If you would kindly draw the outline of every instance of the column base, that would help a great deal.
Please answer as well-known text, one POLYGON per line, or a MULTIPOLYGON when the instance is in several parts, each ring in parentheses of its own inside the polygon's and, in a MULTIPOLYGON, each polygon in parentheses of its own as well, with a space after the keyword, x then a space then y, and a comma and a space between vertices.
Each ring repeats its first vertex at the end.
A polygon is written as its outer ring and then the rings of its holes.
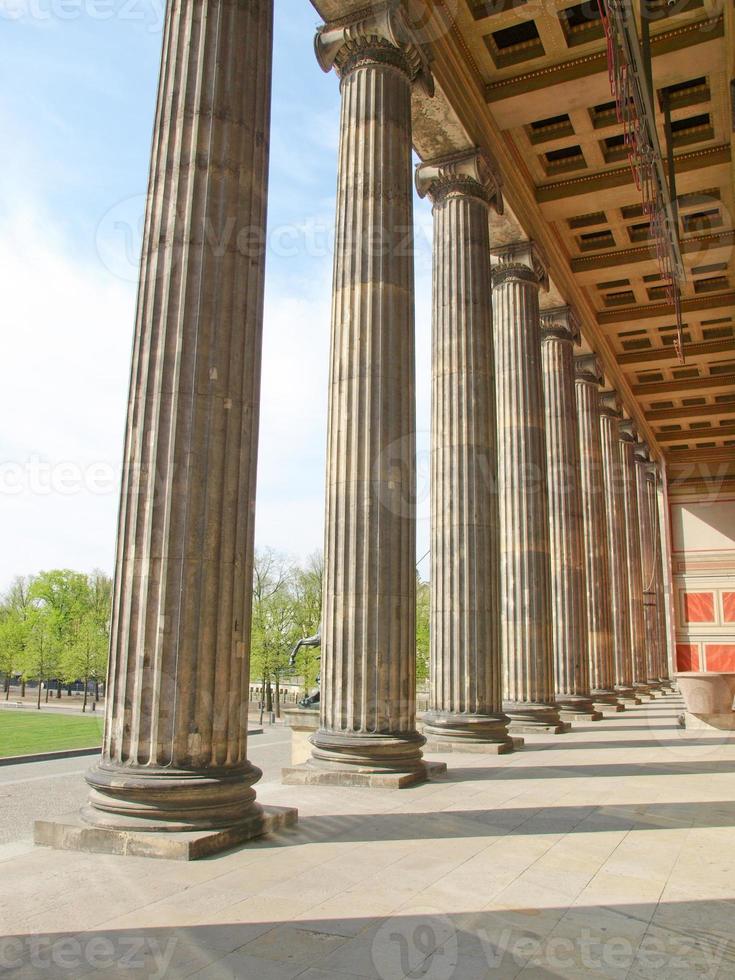
POLYGON ((86 773, 85 778, 91 789, 89 803, 81 812, 82 820, 92 827, 105 830, 126 832, 179 833, 225 830, 259 820, 261 813, 253 786, 262 776, 262 771, 246 760, 235 767, 183 768, 121 764, 103 758, 86 773))
POLYGON ((487 742, 453 741, 449 739, 433 739, 429 736, 423 750, 432 753, 454 753, 452 752, 498 755, 512 753, 517 747, 522 747, 524 740, 508 737, 505 742, 487 742), (520 742, 520 746, 515 743, 520 742))
POLYGON ((288 785, 335 785, 392 789, 398 789, 424 782, 430 777, 446 771, 446 764, 429 762, 422 758, 421 749, 426 740, 417 732, 394 734, 372 734, 361 732, 337 732, 321 729, 311 737, 312 749, 311 758, 303 765, 286 768, 282 771, 282 781, 288 785))
POLYGON ((639 697, 637 697, 635 689, 631 686, 623 685, 615 685, 615 692, 617 699, 625 705, 638 705, 642 703, 639 697))
POLYGON ((560 718, 557 704, 506 701, 503 705, 503 710, 510 720, 508 730, 511 735, 536 734, 561 734, 568 733, 571 729, 571 725, 567 722, 563 722, 560 718))
POLYGON ((579 696, 557 695, 557 702, 559 709, 559 715, 562 722, 587 721, 597 721, 602 719, 602 713, 594 708, 592 697, 579 696))
POLYGON ((297 809, 257 805, 247 819, 236 825, 217 829, 180 832, 170 832, 150 830, 116 829, 91 825, 85 818, 91 808, 48 820, 37 820, 34 825, 34 840, 36 844, 63 850, 186 861, 201 859, 294 825, 299 817, 297 809))
POLYGON ((446 773, 447 769, 446 763, 423 760, 417 768, 409 772, 400 773, 376 772, 363 771, 359 769, 324 769, 315 767, 312 760, 302 765, 282 769, 282 782, 286 785, 317 785, 398 790, 422 783, 438 775, 446 773))
POLYGON ((492 754, 505 754, 514 750, 513 740, 508 735, 508 718, 504 713, 490 714, 479 714, 452 712, 430 711, 424 716, 423 733, 426 739, 426 750, 436 752, 462 751, 492 754))
POLYGON ((599 689, 591 691, 594 709, 600 711, 605 715, 614 714, 625 711, 625 706, 617 697, 616 692, 610 689, 599 689))
POLYGON ((646 684, 649 689, 649 693, 652 699, 663 697, 665 693, 662 689, 661 682, 657 679, 647 679, 646 684))
POLYGON ((602 720, 603 716, 603 712, 594 708, 589 711, 577 711, 573 709, 567 709, 562 707, 559 713, 561 722, 574 723, 572 722, 597 721, 602 720))

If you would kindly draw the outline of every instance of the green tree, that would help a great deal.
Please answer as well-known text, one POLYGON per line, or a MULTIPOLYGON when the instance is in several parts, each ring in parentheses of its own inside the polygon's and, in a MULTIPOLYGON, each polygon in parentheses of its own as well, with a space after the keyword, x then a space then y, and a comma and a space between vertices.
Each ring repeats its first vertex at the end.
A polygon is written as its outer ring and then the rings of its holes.
MULTIPOLYGON (((89 607, 90 601, 89 583, 86 575, 66 569, 59 569, 40 573, 33 581, 30 591, 31 598, 37 607, 46 611, 45 628, 51 631, 44 640, 46 670, 45 679, 57 678, 57 695, 61 696, 60 681, 69 651, 76 646, 81 623, 89 607)), ((77 678, 63 678, 71 680, 77 678)))
POLYGON ((417 683, 421 684, 429 679, 430 619, 430 584, 417 576, 416 640, 416 675, 417 683))
POLYGON ((48 700, 48 680, 57 674, 60 659, 59 630, 56 611, 47 604, 39 602, 30 609, 27 620, 27 633, 23 658, 23 675, 27 680, 37 680, 37 695, 36 706, 40 710, 41 702, 42 684, 46 683, 46 700, 48 700))
POLYGON ((0 613, 0 669, 4 676, 4 688, 5 700, 9 700, 10 685, 13 676, 22 672, 23 666, 23 658, 27 635, 27 624, 15 611, 4 607, 0 613))
POLYGON ((271 687, 275 685, 275 713, 280 714, 280 686, 283 675, 289 672, 290 652, 296 640, 298 632, 293 591, 293 565, 286 557, 270 548, 256 551, 254 563, 253 590, 253 607, 251 637, 251 673, 262 680, 265 706, 268 711, 272 710, 271 687))
POLYGON ((97 635, 97 641, 94 645, 94 656, 92 660, 92 670, 90 677, 95 685, 95 701, 99 700, 99 685, 106 681, 109 651, 112 605, 112 594, 113 584, 112 579, 98 569, 93 571, 88 578, 89 604, 87 615, 92 617, 97 635))
POLYGON ((4 687, 5 699, 8 700, 11 680, 14 675, 23 673, 25 649, 28 637, 28 619, 32 606, 31 591, 32 577, 18 576, 13 581, 9 589, 0 602, 0 670, 4 676, 4 687))
POLYGON ((62 651, 59 663, 62 676, 68 681, 82 679, 84 687, 82 711, 86 712, 90 682, 95 683, 95 690, 106 669, 109 636, 106 621, 102 621, 90 607, 83 615, 77 626, 73 643, 62 651))
MULTIPOLYGON (((322 552, 314 552, 307 560, 305 566, 293 568, 293 579, 294 616, 297 627, 297 640, 315 635, 320 628, 322 613, 322 600, 324 565, 322 552)), ((303 675, 306 694, 315 685, 320 666, 320 649, 311 647, 300 649, 297 659, 297 670, 303 675)))

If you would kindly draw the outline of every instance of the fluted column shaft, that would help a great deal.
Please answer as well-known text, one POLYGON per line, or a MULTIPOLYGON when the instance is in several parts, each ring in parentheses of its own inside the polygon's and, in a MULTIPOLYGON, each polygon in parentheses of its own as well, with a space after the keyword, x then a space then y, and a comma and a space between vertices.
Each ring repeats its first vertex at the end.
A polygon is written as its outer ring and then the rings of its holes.
POLYGON ((652 553, 651 559, 652 563, 651 629, 653 642, 651 660, 652 676, 659 686, 664 673, 664 664, 666 660, 666 619, 665 615, 661 532, 658 507, 658 476, 656 466, 652 463, 647 470, 646 479, 646 487, 649 509, 651 529, 652 553))
POLYGON ((646 694, 646 637, 643 595, 640 531, 640 519, 636 480, 635 454, 636 430, 631 422, 625 421, 621 426, 620 459, 623 494, 630 614, 630 631, 633 671, 632 682, 637 694, 646 694))
POLYGON ((501 638, 504 668, 504 709, 511 719, 511 731, 539 730, 562 730, 554 697, 553 639, 551 629, 551 600, 545 426, 538 293, 546 275, 536 249, 528 242, 495 251, 499 263, 493 268, 498 438, 498 490, 500 506, 501 584, 501 638))
POLYGON ((576 396, 580 445, 580 463, 582 506, 587 591, 588 641, 591 692, 595 703, 601 706, 615 704, 612 630, 610 604, 610 575, 605 505, 599 399, 602 374, 595 356, 585 355, 575 359, 576 396))
POLYGON ((620 425, 622 414, 617 394, 611 390, 601 394, 601 437, 605 494, 605 505, 610 575, 610 599, 612 611, 612 623, 615 689, 622 698, 634 697, 632 682, 633 676, 630 624, 630 601, 627 571, 627 553, 625 527, 624 492, 620 459, 620 425))
POLYGON ((424 720, 424 734, 430 739, 459 748, 490 745, 512 747, 502 706, 499 607, 500 603, 494 362, 492 327, 492 289, 489 259, 488 204, 497 200, 498 190, 485 157, 476 153, 426 163, 416 172, 419 193, 428 193, 433 202, 434 236, 432 363, 431 496, 431 606, 430 635, 431 681, 430 709, 424 720))
POLYGON ((646 685, 655 690, 659 687, 658 621, 656 587, 656 568, 655 539, 653 524, 653 478, 650 461, 646 447, 641 444, 636 449, 636 482, 639 507, 644 613, 646 640, 646 685))
POLYGON ((562 718, 592 717, 593 703, 590 694, 583 522, 580 480, 580 456, 574 381, 574 345, 579 342, 579 327, 573 312, 567 307, 541 312, 542 352, 546 423, 551 575, 552 622, 556 699, 562 710, 562 718))
POLYGON ((323 70, 336 66, 342 83, 329 387, 321 712, 320 729, 314 736, 310 768, 355 774, 424 774, 420 737, 415 727, 415 438, 413 221, 411 147, 411 88, 423 69, 418 49, 398 36, 402 26, 393 10, 347 27, 322 28, 317 36, 317 53, 323 70))
POLYGON ((659 508, 659 497, 658 488, 660 484, 657 472, 657 479, 654 487, 655 497, 655 531, 657 538, 658 547, 657 551, 656 578, 658 604, 659 662, 659 679, 667 686, 670 679, 669 662, 669 633, 666 614, 666 579, 664 573, 664 562, 671 560, 666 546, 667 542, 665 532, 662 526, 661 512, 659 508))
POLYGON ((101 762, 88 775, 92 790, 87 818, 108 827, 149 824, 159 829, 211 828, 241 822, 254 812, 252 783, 261 775, 246 758, 254 514, 258 430, 272 47, 272 0, 178 0, 167 7, 137 308, 118 535, 105 735, 101 762), (237 247, 240 229, 256 233, 254 251, 237 247))

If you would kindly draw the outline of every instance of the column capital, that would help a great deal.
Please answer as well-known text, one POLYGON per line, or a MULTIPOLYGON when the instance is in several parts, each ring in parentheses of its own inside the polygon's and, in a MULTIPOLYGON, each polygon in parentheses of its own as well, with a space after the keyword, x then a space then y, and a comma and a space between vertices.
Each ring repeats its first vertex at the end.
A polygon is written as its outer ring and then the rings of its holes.
POLYGON ((399 0, 388 0, 376 9, 364 12, 352 20, 341 20, 321 25, 317 30, 314 43, 316 58, 323 71, 327 73, 334 67, 342 80, 358 67, 371 63, 386 64, 403 71, 410 78, 411 82, 420 84, 429 96, 434 95, 434 83, 427 57, 404 18, 399 0))
POLYGON ((622 402, 617 392, 613 389, 606 389, 600 393, 600 411, 602 415, 615 419, 622 420, 623 416, 622 411, 622 402))
POLYGON ((648 465, 650 462, 650 456, 648 444, 643 441, 641 441, 636 444, 634 452, 635 461, 643 465, 648 465))
POLYGON ((638 430, 636 424, 632 419, 624 418, 620 423, 620 440, 627 443, 637 444, 638 430))
POLYGON ((585 354, 575 357, 575 380, 578 382, 584 382, 593 384, 600 388, 604 382, 604 378, 601 363, 596 354, 585 354))
POLYGON ((420 197, 429 197, 435 206, 444 202, 448 197, 465 195, 477 198, 489 206, 492 205, 499 215, 505 210, 502 194, 502 179, 496 163, 489 153, 479 148, 474 148, 467 151, 425 161, 417 166, 415 177, 416 188, 420 197))
POLYGON ((568 341, 577 346, 581 342, 580 321, 575 310, 569 306, 561 306, 556 308, 541 310, 540 316, 542 340, 551 339, 556 339, 568 341))
POLYGON ((491 249, 491 255, 494 260, 492 270, 493 285, 496 286, 510 280, 517 280, 531 282, 542 287, 547 292, 549 288, 548 266, 545 258, 536 243, 532 241, 522 241, 504 245, 491 249))

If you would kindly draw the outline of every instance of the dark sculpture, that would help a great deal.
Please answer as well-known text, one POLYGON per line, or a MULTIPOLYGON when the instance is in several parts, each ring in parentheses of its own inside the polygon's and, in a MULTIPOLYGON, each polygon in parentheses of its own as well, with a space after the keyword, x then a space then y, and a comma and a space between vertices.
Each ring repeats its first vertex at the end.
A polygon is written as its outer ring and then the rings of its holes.
MULTIPOLYGON (((320 647, 321 643, 321 625, 314 636, 301 639, 297 642, 292 651, 289 662, 292 669, 296 667, 296 657, 301 648, 311 648, 320 647)), ((320 692, 319 688, 320 680, 320 675, 317 675, 316 681, 317 685, 317 690, 313 693, 299 700, 298 707, 308 709, 318 707, 320 703, 320 692)))

